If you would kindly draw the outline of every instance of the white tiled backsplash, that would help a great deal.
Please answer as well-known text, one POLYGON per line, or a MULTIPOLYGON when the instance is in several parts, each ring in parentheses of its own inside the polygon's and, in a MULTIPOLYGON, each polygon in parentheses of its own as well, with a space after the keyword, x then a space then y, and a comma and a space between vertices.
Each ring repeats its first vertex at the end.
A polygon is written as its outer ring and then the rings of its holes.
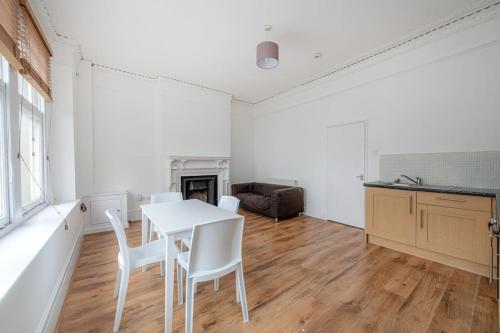
MULTIPOLYGON (((405 174, 413 178, 416 176, 423 178, 423 184, 444 185, 486 188, 500 188, 500 151, 488 151, 484 152, 463 152, 441 153, 400 154, 380 155, 380 180, 385 181, 392 181, 400 177, 401 174, 405 174)), ((400 179, 405 182, 406 180, 400 179)))

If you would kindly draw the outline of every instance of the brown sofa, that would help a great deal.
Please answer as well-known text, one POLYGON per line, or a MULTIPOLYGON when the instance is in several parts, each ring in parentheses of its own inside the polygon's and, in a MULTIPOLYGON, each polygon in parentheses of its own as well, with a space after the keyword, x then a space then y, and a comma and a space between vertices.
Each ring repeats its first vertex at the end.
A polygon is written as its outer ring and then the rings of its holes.
POLYGON ((304 200, 303 189, 299 187, 294 187, 254 182, 248 183, 232 184, 232 194, 240 199, 240 207, 267 216, 274 218, 276 222, 281 219, 295 217, 304 211, 304 200))

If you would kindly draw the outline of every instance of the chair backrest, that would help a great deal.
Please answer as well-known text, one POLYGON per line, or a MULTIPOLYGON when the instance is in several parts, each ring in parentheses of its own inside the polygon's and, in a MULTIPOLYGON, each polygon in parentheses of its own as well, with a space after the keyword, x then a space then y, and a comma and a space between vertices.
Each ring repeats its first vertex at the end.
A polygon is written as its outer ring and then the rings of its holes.
POLYGON ((195 225, 193 229, 188 261, 188 276, 192 276, 199 272, 216 271, 232 263, 241 262, 242 242, 244 224, 244 220, 242 219, 231 219, 195 225))
POLYGON ((218 203, 218 207, 232 212, 237 213, 238 211, 240 200, 237 198, 233 196, 221 196, 221 197, 218 203))
POLYGON ((127 242, 127 238, 122 224, 119 217, 114 209, 108 209, 104 212, 111 223, 118 241, 119 250, 126 263, 129 258, 129 250, 127 242))
POLYGON ((178 201, 182 201, 183 197, 181 192, 161 192, 163 193, 152 194, 151 197, 151 202, 152 204, 156 203, 169 202, 178 201))

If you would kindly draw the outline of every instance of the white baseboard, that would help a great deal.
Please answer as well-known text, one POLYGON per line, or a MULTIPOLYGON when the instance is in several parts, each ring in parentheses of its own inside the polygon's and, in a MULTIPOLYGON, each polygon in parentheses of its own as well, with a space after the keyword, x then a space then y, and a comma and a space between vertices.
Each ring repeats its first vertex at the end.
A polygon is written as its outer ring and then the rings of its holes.
POLYGON ((37 332, 44 333, 51 333, 55 331, 58 321, 69 287, 79 256, 81 245, 83 241, 83 227, 79 234, 78 238, 73 247, 72 252, 65 266, 66 267, 61 273, 57 280, 49 300, 48 304, 38 327, 37 332))

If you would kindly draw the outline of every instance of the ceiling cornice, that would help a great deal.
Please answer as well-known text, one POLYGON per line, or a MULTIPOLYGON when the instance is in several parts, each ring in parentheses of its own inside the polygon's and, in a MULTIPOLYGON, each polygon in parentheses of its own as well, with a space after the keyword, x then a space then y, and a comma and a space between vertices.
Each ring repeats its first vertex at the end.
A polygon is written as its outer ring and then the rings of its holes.
POLYGON ((222 94, 231 96, 233 100, 252 105, 258 104, 284 95, 298 89, 316 84, 332 79, 338 74, 355 70, 363 66, 369 65, 398 53, 418 46, 429 41, 471 26, 484 22, 493 17, 500 15, 500 1, 495 1, 488 5, 477 8, 457 18, 451 19, 417 34, 412 35, 379 49, 370 52, 363 56, 348 62, 316 77, 275 94, 256 101, 249 101, 236 96, 230 92, 206 86, 202 84, 183 80, 172 76, 156 74, 147 74, 129 71, 122 68, 117 68, 103 64, 99 64, 90 59, 86 58, 83 54, 80 42, 64 34, 57 30, 45 0, 39 0, 42 6, 46 20, 53 36, 60 42, 76 45, 81 59, 88 61, 95 66, 122 73, 149 79, 166 79, 181 84, 222 94))
POLYGON ((316 84, 321 84, 322 81, 326 81, 333 78, 337 75, 343 73, 356 70, 367 65, 372 64, 409 49, 414 48, 437 38, 439 38, 465 28, 484 22, 493 17, 500 15, 500 1, 496 1, 488 5, 474 10, 466 14, 414 35, 409 36, 399 41, 377 50, 374 50, 359 58, 348 62, 334 69, 286 90, 251 103, 254 105, 276 98, 298 89, 316 84))

